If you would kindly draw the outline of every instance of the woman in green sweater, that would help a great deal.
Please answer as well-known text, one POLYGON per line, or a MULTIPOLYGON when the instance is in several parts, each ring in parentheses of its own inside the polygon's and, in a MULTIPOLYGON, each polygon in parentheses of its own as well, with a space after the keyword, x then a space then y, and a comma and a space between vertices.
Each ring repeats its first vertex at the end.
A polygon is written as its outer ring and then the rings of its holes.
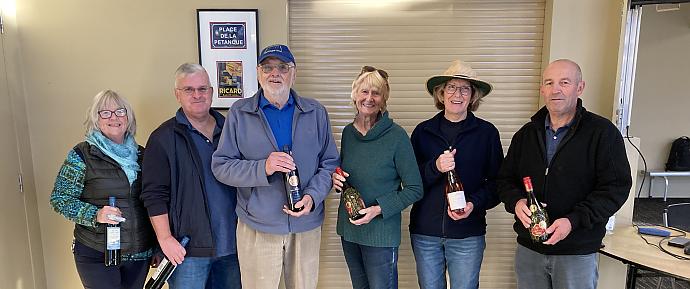
MULTIPOLYGON (((349 184, 359 191, 366 207, 358 212, 365 216, 354 221, 350 219, 342 203, 339 208, 337 224, 337 233, 341 236, 342 246, 351 277, 353 288, 387 289, 398 288, 397 268, 398 252, 401 235, 401 211, 422 197, 422 183, 412 147, 406 131, 390 119, 386 110, 386 104, 390 91, 387 72, 370 66, 364 66, 352 85, 351 97, 357 111, 354 121, 346 126, 342 132, 341 149, 341 166, 349 184)), ((333 177, 334 188, 339 191, 345 178, 334 172, 333 177)))

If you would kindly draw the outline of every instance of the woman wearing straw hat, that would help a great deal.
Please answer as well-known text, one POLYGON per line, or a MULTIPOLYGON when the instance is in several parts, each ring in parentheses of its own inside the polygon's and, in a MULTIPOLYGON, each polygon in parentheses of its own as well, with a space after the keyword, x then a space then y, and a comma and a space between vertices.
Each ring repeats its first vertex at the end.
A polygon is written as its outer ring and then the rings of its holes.
POLYGON ((499 203, 495 188, 495 181, 503 156, 498 130, 490 123, 474 115, 483 97, 491 92, 492 87, 488 82, 478 79, 472 67, 456 59, 442 75, 431 76, 426 83, 427 90, 434 100, 435 106, 442 111, 417 126, 412 133, 411 140, 423 182, 424 197, 412 206, 410 225, 411 241, 417 267, 418 278, 421 289, 446 288, 446 268, 450 279, 451 289, 478 288, 479 274, 485 246, 486 220, 486 211, 499 203), (466 206, 461 213, 450 211, 444 190, 447 181, 446 173, 454 169, 464 187, 466 206))

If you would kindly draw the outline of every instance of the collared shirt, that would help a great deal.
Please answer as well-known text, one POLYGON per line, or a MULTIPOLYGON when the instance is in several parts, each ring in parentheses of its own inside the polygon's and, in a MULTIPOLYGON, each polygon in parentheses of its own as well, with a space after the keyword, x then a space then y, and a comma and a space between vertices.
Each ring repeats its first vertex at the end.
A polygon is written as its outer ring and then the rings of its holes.
POLYGON ((291 93, 286 103, 281 110, 269 102, 264 96, 262 91, 259 97, 259 106, 265 115, 275 139, 279 150, 281 151, 286 144, 290 149, 292 145, 292 130, 293 116, 295 108, 294 102, 294 98, 291 93))
POLYGON ((549 165, 562 139, 567 133, 572 125, 575 118, 573 118, 570 122, 554 131, 550 128, 552 124, 550 120, 550 116, 547 115, 545 119, 545 134, 546 148, 547 166, 549 165))
POLYGON ((188 130, 196 148, 201 161, 203 179, 206 192, 207 203, 216 252, 216 257, 224 256, 232 254, 236 254, 236 223, 237 218, 235 210, 236 202, 236 189, 217 181, 212 172, 211 167, 212 156, 218 145, 222 131, 223 121, 212 114, 216 121, 216 125, 213 134, 213 140, 210 140, 199 131, 193 127, 181 109, 176 113, 176 120, 180 123, 185 125, 188 130))

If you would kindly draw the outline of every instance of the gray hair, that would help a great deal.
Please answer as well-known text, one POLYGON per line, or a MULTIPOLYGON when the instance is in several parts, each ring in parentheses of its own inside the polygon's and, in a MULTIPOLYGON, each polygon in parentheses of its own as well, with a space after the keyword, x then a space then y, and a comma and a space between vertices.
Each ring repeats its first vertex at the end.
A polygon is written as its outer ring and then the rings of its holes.
POLYGON ((136 133, 136 119, 131 105, 122 97, 114 91, 106 89, 100 92, 93 98, 93 102, 87 113, 87 118, 85 122, 86 130, 87 135, 96 131, 100 132, 100 128, 98 126, 99 114, 98 112, 106 107, 110 103, 114 103, 119 108, 126 108, 128 121, 126 132, 133 137, 136 133))
POLYGON ((177 81, 182 78, 186 77, 186 76, 202 72, 208 76, 206 69, 202 66, 198 64, 194 63, 184 63, 178 67, 175 73, 175 88, 177 88, 177 81))

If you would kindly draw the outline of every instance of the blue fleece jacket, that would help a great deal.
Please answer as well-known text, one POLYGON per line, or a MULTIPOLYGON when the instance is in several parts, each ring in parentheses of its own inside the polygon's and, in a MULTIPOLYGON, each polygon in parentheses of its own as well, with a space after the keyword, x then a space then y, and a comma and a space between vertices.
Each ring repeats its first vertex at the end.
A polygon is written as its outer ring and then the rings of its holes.
POLYGON ((339 157, 331 129, 326 109, 316 100, 300 97, 293 89, 291 93, 296 104, 292 126, 292 151, 294 160, 298 169, 303 193, 311 196, 314 201, 314 208, 310 214, 295 218, 284 213, 281 208, 288 202, 282 173, 277 173, 267 176, 265 170, 266 160, 270 153, 283 150, 278 146, 265 115, 259 107, 259 95, 262 91, 249 98, 236 101, 229 110, 218 147, 213 156, 212 167, 214 174, 219 181, 238 188, 236 212, 240 220, 254 229, 262 232, 276 234, 298 233, 311 230, 321 225, 324 218, 324 201, 332 186, 331 175, 339 163, 339 157))

